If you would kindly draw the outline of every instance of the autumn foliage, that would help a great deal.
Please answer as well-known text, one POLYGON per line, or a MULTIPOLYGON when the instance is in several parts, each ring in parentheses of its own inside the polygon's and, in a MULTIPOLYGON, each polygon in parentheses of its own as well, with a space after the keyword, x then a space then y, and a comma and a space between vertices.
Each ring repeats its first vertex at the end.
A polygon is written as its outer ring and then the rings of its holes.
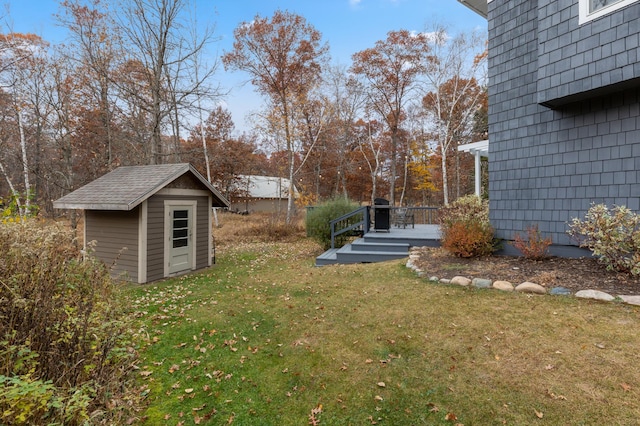
POLYGON ((440 209, 441 245, 452 254, 459 257, 473 257, 491 254, 495 249, 494 231, 489 222, 487 201, 475 196, 467 196, 458 199, 449 206, 440 209))
POLYGON ((551 237, 543 238, 539 230, 537 225, 533 225, 526 229, 526 237, 524 237, 517 232, 514 238, 513 246, 522 253, 524 257, 528 259, 540 260, 549 256, 548 249, 552 242, 551 237))
POLYGON ((26 221, 0 223, 0 278, 0 360, 0 423, 7 425, 40 424, 122 424, 129 420, 137 398, 130 394, 132 387, 131 375, 136 356, 129 332, 129 324, 118 301, 118 295, 104 265, 84 256, 77 247, 71 232, 59 226, 42 224, 32 219, 26 221))

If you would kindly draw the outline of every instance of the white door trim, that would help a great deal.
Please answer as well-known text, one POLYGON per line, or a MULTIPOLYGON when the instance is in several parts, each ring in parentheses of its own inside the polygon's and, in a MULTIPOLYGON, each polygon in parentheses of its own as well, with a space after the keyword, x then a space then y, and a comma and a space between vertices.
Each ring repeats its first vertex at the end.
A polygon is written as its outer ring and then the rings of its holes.
POLYGON ((148 226, 148 206, 147 199, 141 203, 139 213, 138 246, 138 283, 146 283, 147 279, 147 262, 148 226))
POLYGON ((164 277, 168 277, 172 274, 170 273, 171 249, 171 239, 172 223, 170 215, 171 208, 176 207, 190 207, 193 213, 193 217, 190 224, 191 228, 190 237, 191 250, 190 269, 192 270, 196 269, 197 225, 197 200, 164 200, 164 277))

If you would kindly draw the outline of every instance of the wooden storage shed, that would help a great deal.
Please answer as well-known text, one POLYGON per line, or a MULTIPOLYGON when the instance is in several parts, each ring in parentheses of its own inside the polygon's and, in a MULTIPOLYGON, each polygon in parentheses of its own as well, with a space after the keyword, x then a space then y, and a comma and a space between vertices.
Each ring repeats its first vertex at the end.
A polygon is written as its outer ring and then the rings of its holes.
POLYGON ((120 167, 54 202, 54 207, 62 209, 83 209, 85 222, 84 233, 85 247, 88 242, 95 241, 94 255, 111 268, 113 277, 139 283, 144 283, 211 266, 213 254, 212 221, 212 207, 229 207, 229 202, 189 163, 120 167))

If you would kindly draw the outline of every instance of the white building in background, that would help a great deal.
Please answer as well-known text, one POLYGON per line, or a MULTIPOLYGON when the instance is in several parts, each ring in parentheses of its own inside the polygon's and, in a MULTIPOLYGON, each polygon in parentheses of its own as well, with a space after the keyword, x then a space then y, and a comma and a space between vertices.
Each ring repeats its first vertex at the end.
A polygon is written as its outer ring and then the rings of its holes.
MULTIPOLYGON (((240 196, 230 197, 230 210, 235 211, 252 213, 256 212, 283 213, 287 211, 287 206, 289 190, 289 179, 285 178, 251 175, 239 175, 236 190, 242 194, 240 196)), ((298 197, 298 192, 294 187, 294 197, 298 197)))

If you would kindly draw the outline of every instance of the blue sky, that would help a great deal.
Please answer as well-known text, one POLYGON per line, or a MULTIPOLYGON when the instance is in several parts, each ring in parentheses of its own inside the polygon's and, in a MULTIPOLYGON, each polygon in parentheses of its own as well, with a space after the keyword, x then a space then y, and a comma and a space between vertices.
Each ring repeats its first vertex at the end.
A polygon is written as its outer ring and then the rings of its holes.
MULTIPOLYGON (((221 39, 213 48, 212 55, 220 54, 231 49, 233 41, 233 31, 241 22, 250 21, 258 14, 264 17, 270 17, 276 9, 285 10, 304 16, 307 21, 323 34, 323 40, 329 43, 332 62, 347 66, 351 65, 351 55, 356 52, 374 46, 376 41, 385 39, 388 31, 403 29, 420 32, 437 23, 446 25, 454 32, 474 30, 486 31, 487 21, 455 0, 197 0, 198 22, 215 25, 215 35, 221 39)), ((19 32, 32 32, 53 43, 64 42, 64 32, 56 26, 53 14, 57 13, 59 1, 52 0, 5 0, 4 4, 8 3, 13 30, 19 32)), ((253 90, 250 84, 242 85, 248 78, 241 73, 228 74, 220 65, 218 78, 222 86, 231 91, 225 100, 227 108, 231 111, 238 130, 248 130, 245 117, 250 111, 259 109, 263 101, 253 90)))

